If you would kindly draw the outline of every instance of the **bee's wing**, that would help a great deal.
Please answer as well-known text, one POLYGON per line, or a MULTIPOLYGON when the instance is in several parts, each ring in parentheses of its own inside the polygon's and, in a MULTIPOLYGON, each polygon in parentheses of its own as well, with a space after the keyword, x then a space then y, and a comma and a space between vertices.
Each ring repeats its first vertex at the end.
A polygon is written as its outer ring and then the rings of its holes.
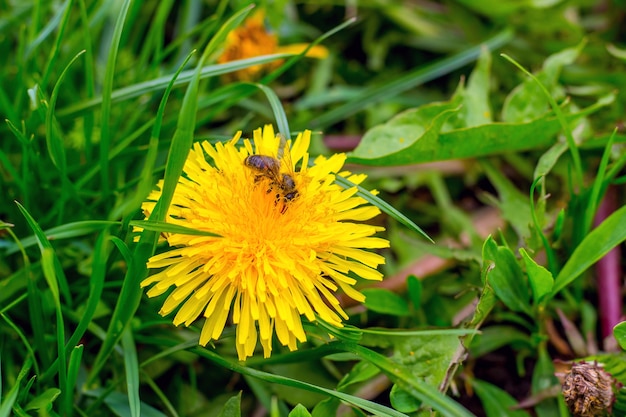
POLYGON ((281 165, 286 167, 289 173, 294 174, 294 168, 291 157, 291 141, 287 141, 283 135, 279 133, 280 142, 277 154, 277 160, 281 161, 281 165))
POLYGON ((279 146, 277 152, 277 159, 281 161, 284 155, 284 152, 287 142, 284 135, 282 133, 278 133, 277 136, 279 139, 279 146))

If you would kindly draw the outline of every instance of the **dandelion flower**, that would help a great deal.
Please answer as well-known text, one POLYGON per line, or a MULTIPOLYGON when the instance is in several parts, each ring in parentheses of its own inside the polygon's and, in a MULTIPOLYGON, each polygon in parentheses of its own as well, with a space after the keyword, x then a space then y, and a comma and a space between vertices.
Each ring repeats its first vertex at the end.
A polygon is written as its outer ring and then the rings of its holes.
MULTIPOLYGON (((280 46, 278 38, 275 33, 268 31, 264 23, 265 14, 262 10, 255 13, 245 21, 244 25, 235 29, 228 34, 223 51, 218 59, 218 63, 224 63, 258 56, 284 53, 299 54, 307 48, 308 44, 302 43, 280 46)), ((270 63, 251 66, 234 72, 228 76, 237 80, 250 81, 258 78, 261 73, 272 70, 281 65, 282 61, 278 60, 270 63)), ((313 58, 325 58, 328 54, 327 48, 319 46, 313 46, 305 56, 313 58)))
MULTIPOLYGON (((305 131, 283 148, 271 125, 254 131, 254 143, 246 139, 239 145, 241 131, 226 143, 195 143, 187 159, 167 216, 166 222, 215 233, 221 237, 165 233, 169 249, 149 259, 148 268, 161 270, 141 282, 142 287, 151 286, 146 295, 152 297, 164 294, 173 286, 160 311, 161 316, 176 311, 173 324, 188 326, 203 316, 205 320, 200 335, 199 344, 204 345, 220 337, 229 317, 236 327, 235 344, 239 359, 243 360, 252 355, 259 339, 266 357, 270 356, 274 331, 279 342, 293 351, 306 337, 302 324, 303 317, 312 322, 318 317, 339 328, 347 317, 334 294, 339 288, 354 300, 363 301, 365 296, 353 288, 357 277, 368 280, 382 280, 382 274, 376 269, 385 259, 369 249, 389 247, 388 240, 373 236, 384 228, 361 223, 379 214, 379 210, 357 195, 357 188, 344 189, 335 183, 335 175, 342 175, 358 185, 366 176, 340 172, 346 157, 343 153, 327 158, 319 155, 309 167, 310 131, 305 131), (262 155, 278 159, 281 152, 280 176, 289 175, 298 191, 287 198, 278 181, 246 165, 248 155, 262 155)), ((163 181, 143 205, 144 212, 151 213, 160 195, 163 181)))

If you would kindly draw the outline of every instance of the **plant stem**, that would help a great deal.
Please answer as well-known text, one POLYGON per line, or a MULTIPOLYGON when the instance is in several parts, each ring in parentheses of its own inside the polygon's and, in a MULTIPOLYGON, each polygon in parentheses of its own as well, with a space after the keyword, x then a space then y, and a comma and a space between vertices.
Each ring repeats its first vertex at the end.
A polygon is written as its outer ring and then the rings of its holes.
MULTIPOLYGON (((612 334, 614 326, 620 322, 622 311, 622 288, 620 264, 621 256, 621 247, 618 245, 597 262, 595 267, 597 276, 598 300, 602 338, 604 339, 612 334)), ((594 222, 595 226, 599 225, 606 218, 617 209, 617 193, 614 186, 609 186, 602 202, 598 208, 594 222)))

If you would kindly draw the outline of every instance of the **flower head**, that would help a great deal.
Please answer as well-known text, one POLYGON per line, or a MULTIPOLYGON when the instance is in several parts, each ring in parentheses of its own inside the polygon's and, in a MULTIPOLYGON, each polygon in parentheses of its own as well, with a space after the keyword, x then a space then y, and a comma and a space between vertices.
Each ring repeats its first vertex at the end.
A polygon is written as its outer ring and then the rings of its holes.
MULTIPOLYGON (((259 10, 248 18, 242 26, 235 29, 228 34, 222 54, 218 57, 218 63, 224 63, 258 56, 285 53, 298 54, 305 50, 308 44, 293 44, 280 47, 277 35, 267 29, 264 22, 265 16, 263 11, 259 10)), ((281 65, 282 61, 278 60, 267 64, 255 65, 233 72, 229 77, 243 81, 250 81, 256 79, 265 71, 270 71, 281 65)), ((324 58, 329 54, 325 47, 313 46, 305 56, 315 58, 324 58)))
MULTIPOLYGON (((219 237, 165 233, 170 249, 151 258, 147 267, 163 269, 141 282, 142 287, 152 285, 147 294, 151 297, 160 295, 174 287, 159 312, 164 316, 178 309, 173 323, 189 325, 202 316, 206 318, 198 341, 202 346, 220 337, 231 311, 232 321, 236 326, 236 348, 241 361, 252 354, 259 338, 266 358, 270 355, 274 330, 280 343, 292 350, 297 349, 297 341, 304 342, 306 338, 302 325, 302 316, 313 322, 318 317, 338 327, 347 317, 333 293, 340 288, 350 297, 363 302, 364 296, 353 288, 357 276, 369 280, 380 280, 383 276, 375 269, 385 261, 383 257, 366 249, 389 247, 389 241, 372 235, 384 228, 361 223, 379 214, 379 210, 357 195, 357 188, 344 189, 333 181, 345 162, 345 154, 337 154, 328 158, 320 156, 309 166, 310 131, 305 131, 291 144, 281 147, 281 138, 269 125, 254 131, 254 144, 247 139, 238 147, 241 131, 229 142, 212 145, 208 142, 195 143, 187 159, 167 216, 167 222, 216 233, 219 237), (250 164, 249 155, 261 155, 276 163, 283 153, 277 172, 272 175, 250 164), (292 186, 297 192, 286 197, 291 188, 285 189, 281 183, 287 175, 293 181, 292 186)), ((151 213, 160 195, 159 190, 153 192, 143 206, 144 212, 151 213)), ((365 175, 340 174, 356 184, 363 182, 365 175)))

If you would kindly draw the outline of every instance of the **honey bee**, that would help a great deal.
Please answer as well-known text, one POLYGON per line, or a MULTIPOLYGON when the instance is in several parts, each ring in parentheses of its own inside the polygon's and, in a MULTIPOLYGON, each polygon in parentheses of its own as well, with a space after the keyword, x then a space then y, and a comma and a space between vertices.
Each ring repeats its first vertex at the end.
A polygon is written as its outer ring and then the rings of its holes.
MULTIPOLYGON (((270 185, 268 193, 275 190, 277 202, 282 199, 284 203, 288 203, 297 197, 298 193, 293 175, 290 173, 281 173, 281 161, 284 153, 285 143, 285 139, 281 135, 281 142, 277 157, 265 155, 249 155, 244 160, 244 165, 251 169, 256 173, 255 182, 259 181, 263 178, 269 179, 270 185)), ((291 161, 287 161, 287 166, 292 169, 291 161)), ((281 212, 286 211, 286 206, 283 206, 281 212)), ((286 155, 285 159, 289 158, 289 150, 286 155)))

